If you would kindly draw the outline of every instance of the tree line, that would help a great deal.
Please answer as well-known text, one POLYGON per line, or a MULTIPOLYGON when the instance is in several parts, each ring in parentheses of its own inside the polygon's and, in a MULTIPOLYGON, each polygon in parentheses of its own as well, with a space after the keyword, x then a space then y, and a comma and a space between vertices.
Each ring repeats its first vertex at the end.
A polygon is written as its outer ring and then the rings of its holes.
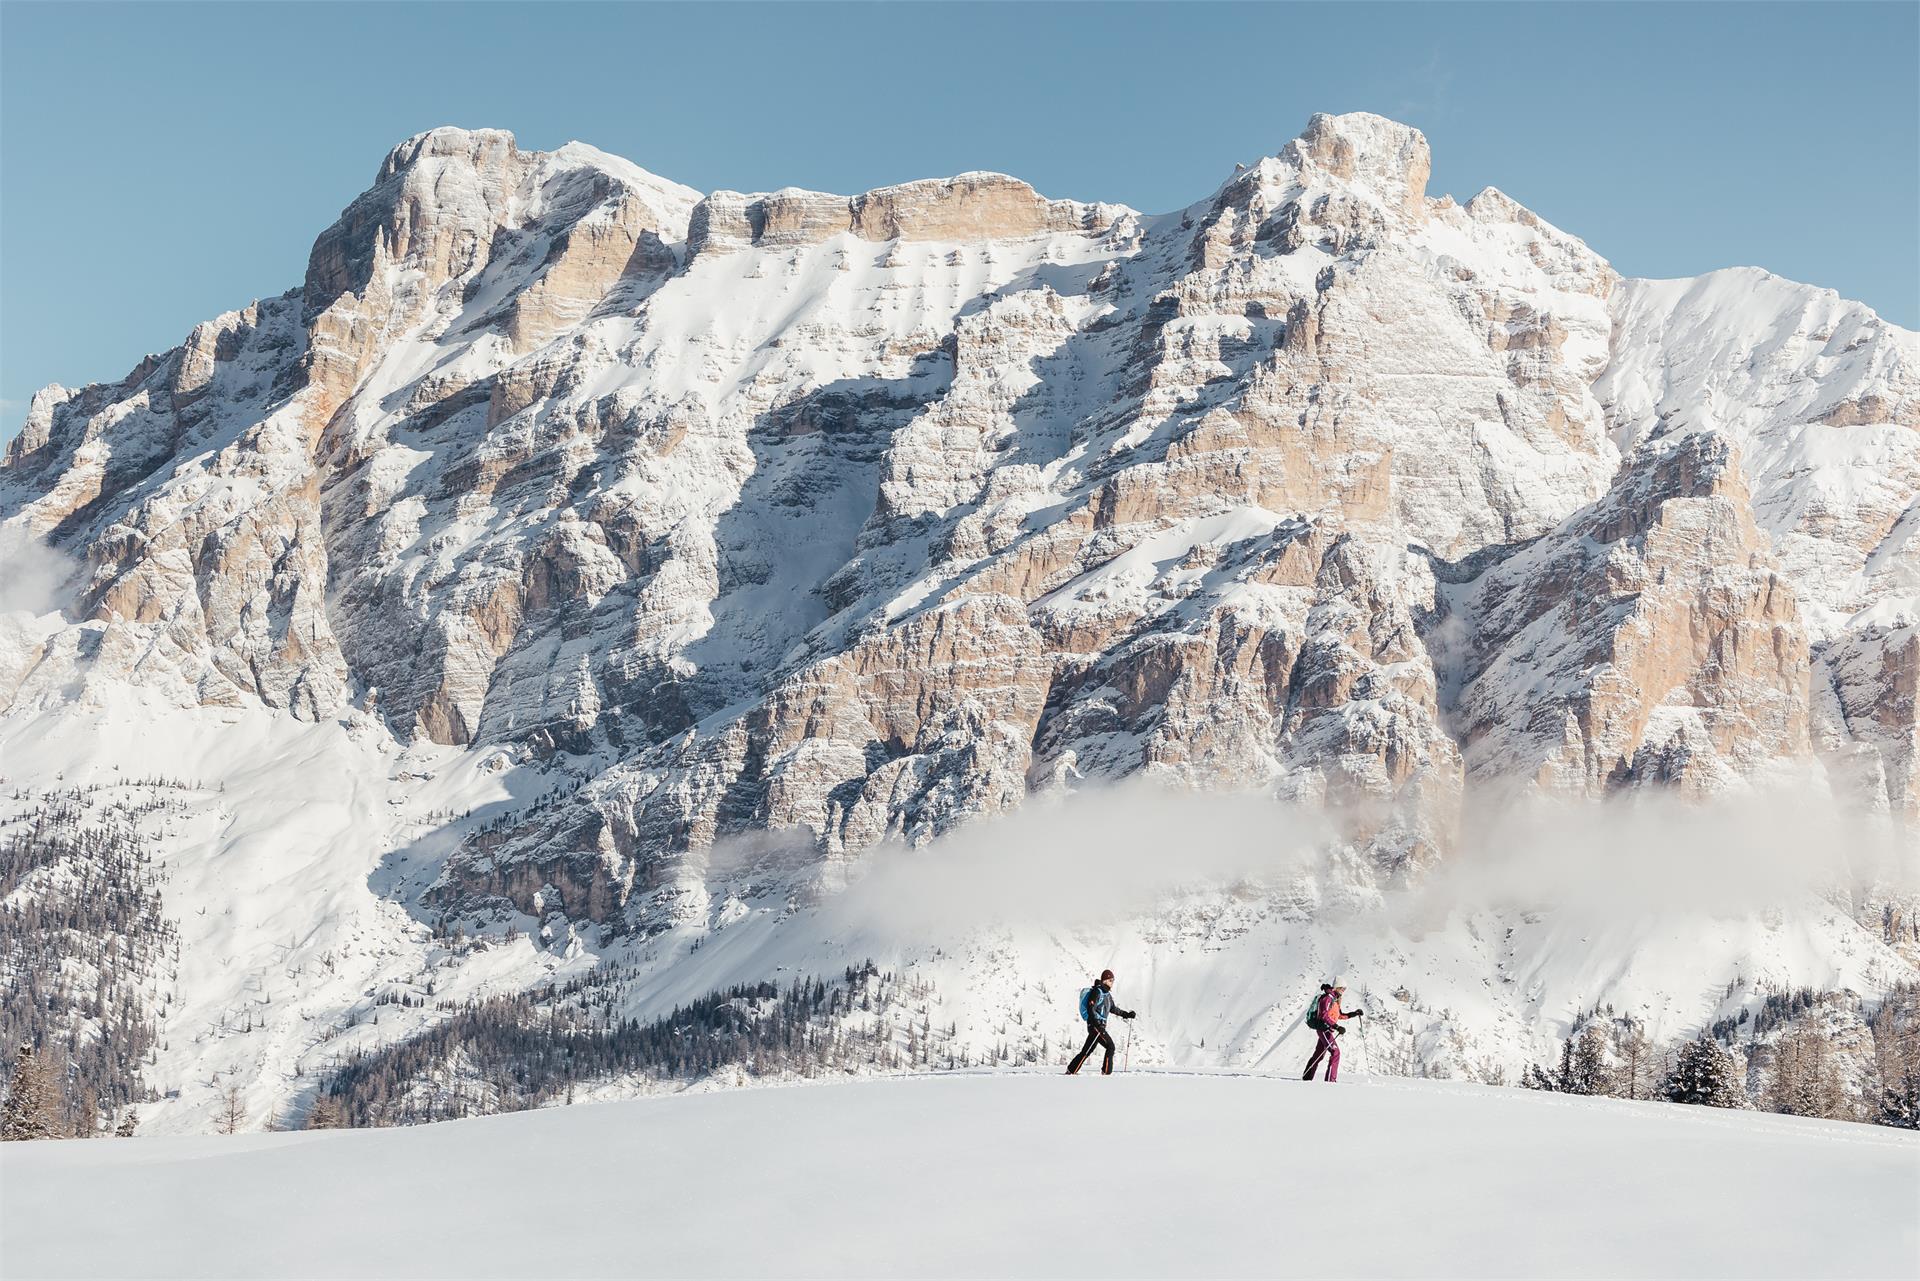
POLYGON ((169 808, 165 801, 113 801, 97 817, 88 805, 96 789, 76 789, 47 797, 0 832, 0 1042, 11 1059, 7 1117, 8 1137, 92 1136, 112 1127, 149 1093, 139 1075, 156 1046, 156 995, 173 974, 178 955, 178 930, 162 911, 160 871, 137 827, 142 818, 169 808))
POLYGON ((569 982, 569 993, 540 991, 475 1001, 409 1041, 354 1054, 329 1075, 307 1118, 307 1125, 387 1126, 530 1108, 571 1096, 576 1087, 623 1077, 686 1082, 734 1068, 755 1076, 810 1076, 863 1069, 895 1070, 950 1062, 926 1016, 902 1030, 887 1012, 912 995, 927 995, 917 982, 904 983, 869 960, 830 981, 817 976, 729 986, 645 1022, 612 1014, 612 1001, 553 1004, 554 996, 583 993, 579 979, 569 982))
POLYGON ((1732 1108, 1753 1108, 1792 1115, 1920 1129, 1920 985, 1896 986, 1864 1020, 1867 1036, 1845 1047, 1835 1037, 1845 997, 1819 996, 1807 989, 1767 994, 1755 1015, 1719 1020, 1697 1039, 1666 1048, 1652 1046, 1642 1022, 1599 1010, 1576 1019, 1554 1062, 1529 1065, 1520 1083, 1527 1088, 1574 1094, 1650 1099, 1732 1108))

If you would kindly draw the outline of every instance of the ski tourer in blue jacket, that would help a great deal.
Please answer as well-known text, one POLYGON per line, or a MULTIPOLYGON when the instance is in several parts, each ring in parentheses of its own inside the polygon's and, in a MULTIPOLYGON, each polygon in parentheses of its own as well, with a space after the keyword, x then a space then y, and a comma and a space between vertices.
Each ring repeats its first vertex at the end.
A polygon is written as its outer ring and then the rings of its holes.
POLYGON ((1115 1045, 1105 1028, 1110 1014, 1132 1021, 1136 1013, 1115 1006, 1110 992, 1115 977, 1111 970, 1104 970, 1083 999, 1082 1011, 1087 1027, 1086 1041, 1066 1069, 1069 1075, 1076 1074, 1097 1045, 1104 1048, 1102 1075, 1112 1075, 1115 1045))

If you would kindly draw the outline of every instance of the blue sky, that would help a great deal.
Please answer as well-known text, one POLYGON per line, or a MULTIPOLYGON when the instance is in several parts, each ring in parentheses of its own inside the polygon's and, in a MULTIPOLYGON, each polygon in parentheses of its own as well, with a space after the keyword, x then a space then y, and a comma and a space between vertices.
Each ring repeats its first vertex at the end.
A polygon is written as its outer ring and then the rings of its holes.
POLYGON ((1627 275, 1671 276, 1752 263, 1862 299, 1899 324, 1920 327, 1920 4, 1734 4, 1064 5, 60 4, 10 1, 0 12, 0 437, 14 434, 35 387, 120 378, 143 354, 177 345, 195 322, 299 284, 313 237, 366 185, 395 141, 440 123, 505 127, 534 149, 580 138, 701 190, 799 185, 841 192, 971 169, 1007 170, 1052 195, 1120 201, 1153 213, 1205 196, 1240 162, 1278 150, 1314 111, 1372 110, 1418 125, 1434 146, 1432 190, 1462 197, 1494 184, 1594 246, 1627 275))

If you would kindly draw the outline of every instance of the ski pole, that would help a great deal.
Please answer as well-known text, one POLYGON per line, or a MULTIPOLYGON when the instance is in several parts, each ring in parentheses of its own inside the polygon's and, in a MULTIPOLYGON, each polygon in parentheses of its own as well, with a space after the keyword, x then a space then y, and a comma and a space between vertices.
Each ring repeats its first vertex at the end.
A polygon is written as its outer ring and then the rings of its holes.
POLYGON ((1132 1019, 1128 1019, 1127 1032, 1125 1045, 1123 1053, 1123 1073, 1130 1070, 1130 1052, 1132 1019))

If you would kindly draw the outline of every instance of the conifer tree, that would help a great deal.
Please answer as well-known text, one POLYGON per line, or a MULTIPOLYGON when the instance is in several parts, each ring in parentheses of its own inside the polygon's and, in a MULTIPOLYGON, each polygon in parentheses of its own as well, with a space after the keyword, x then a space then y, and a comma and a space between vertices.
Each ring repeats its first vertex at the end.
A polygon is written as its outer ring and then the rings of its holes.
POLYGON ((1889 993, 1871 1022, 1879 1090, 1872 1116, 1878 1124, 1920 1130, 1920 988, 1902 986, 1889 993))
POLYGON ((1855 1111, 1840 1074, 1840 1067, 1827 1036, 1813 1028, 1801 1027, 1786 1031, 1774 1045, 1770 1077, 1763 1101, 1769 1110, 1791 1115, 1837 1119, 1853 1119, 1855 1111))
POLYGON ((321 1093, 315 1100, 307 1115, 304 1128, 311 1130, 341 1128, 344 1123, 344 1119, 339 1101, 329 1094, 321 1093))
POLYGON ((1564 1038, 1557 1067, 1544 1068, 1530 1063, 1524 1071, 1520 1084, 1525 1088, 1545 1091, 1587 1095, 1606 1094, 1609 1088, 1610 1073, 1606 1059, 1606 1032, 1603 1025, 1594 1020, 1564 1038))
POLYGON ((38 1057, 30 1046, 23 1044, 18 1049, 4 1109, 0 1114, 0 1141, 21 1141, 56 1137, 58 1129, 55 1113, 55 1100, 38 1057))
POLYGON ((78 1138, 90 1138, 97 1137, 100 1131, 100 1117, 97 1103, 91 1094, 82 1093, 72 1110, 72 1134, 78 1138))
POLYGON ((1628 1016, 1615 1021, 1612 1027, 1612 1052, 1618 1063, 1612 1092, 1633 1099, 1652 1097, 1653 1048, 1644 1026, 1628 1016))
POLYGON ((218 1119, 220 1133, 230 1135, 237 1133, 246 1120, 247 1113, 239 1086, 230 1086, 223 1097, 218 1119))
POLYGON ((1565 1092, 1583 1095, 1600 1095, 1608 1093, 1610 1075, 1605 1055, 1607 1036, 1605 1026, 1596 1020, 1586 1024, 1579 1034, 1568 1039, 1567 1074, 1562 1088, 1565 1092))
POLYGON ((1548 1092, 1556 1091, 1558 1087, 1556 1076, 1536 1064, 1528 1064, 1524 1069, 1520 1083, 1523 1088, 1548 1092))
POLYGON ((1713 1041, 1703 1038, 1683 1045, 1678 1052, 1674 1067, 1663 1087, 1665 1096, 1671 1102, 1726 1108, 1745 1108, 1748 1103, 1733 1057, 1713 1041))
POLYGON ((1908 1067, 1898 1076, 1890 1080, 1884 1078, 1874 1120, 1879 1124, 1899 1128, 1920 1129, 1920 1072, 1908 1067))

